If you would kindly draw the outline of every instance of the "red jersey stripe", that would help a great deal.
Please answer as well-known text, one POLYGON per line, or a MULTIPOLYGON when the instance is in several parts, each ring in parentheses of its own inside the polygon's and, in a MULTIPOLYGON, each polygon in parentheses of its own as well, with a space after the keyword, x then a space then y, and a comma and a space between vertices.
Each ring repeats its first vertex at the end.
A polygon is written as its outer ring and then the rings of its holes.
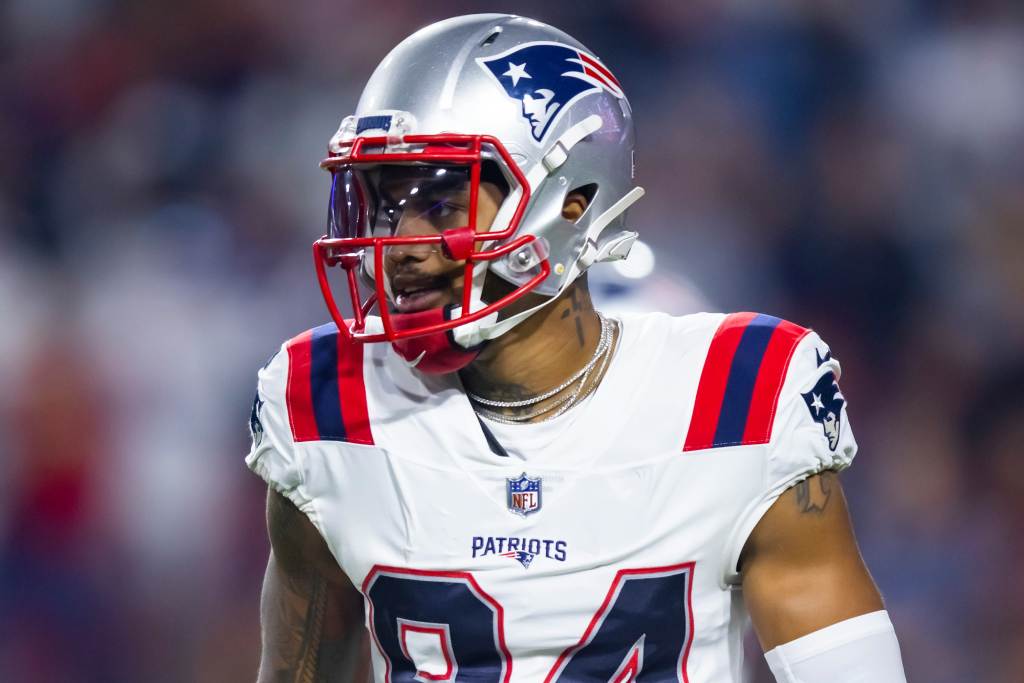
POLYGON ((683 450, 688 451, 709 448, 713 445, 719 416, 734 355, 747 325, 757 316, 754 312, 733 313, 726 317, 716 331, 706 357, 699 382, 690 424, 683 450))
POLYGON ((797 346, 810 330, 783 320, 774 331, 764 355, 755 382, 743 438, 743 444, 763 444, 769 441, 780 394, 790 362, 797 346))
POLYGON ((289 361, 286 389, 286 405, 294 441, 310 441, 319 439, 319 433, 313 409, 311 383, 312 351, 312 330, 309 330, 288 341, 286 345, 289 361))
POLYGON ((338 385, 343 419, 347 441, 369 445, 374 443, 369 420, 366 392, 363 371, 363 344, 354 342, 347 343, 343 335, 337 334, 338 352, 338 385))

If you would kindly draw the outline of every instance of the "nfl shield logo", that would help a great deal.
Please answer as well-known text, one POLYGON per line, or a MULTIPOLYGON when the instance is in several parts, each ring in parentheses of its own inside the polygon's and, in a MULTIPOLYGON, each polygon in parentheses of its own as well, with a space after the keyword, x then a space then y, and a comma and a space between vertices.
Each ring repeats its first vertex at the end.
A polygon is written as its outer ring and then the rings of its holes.
POLYGON ((506 478, 507 504, 509 511, 524 517, 540 510, 542 502, 542 481, 540 477, 530 479, 524 471, 518 478, 506 478))

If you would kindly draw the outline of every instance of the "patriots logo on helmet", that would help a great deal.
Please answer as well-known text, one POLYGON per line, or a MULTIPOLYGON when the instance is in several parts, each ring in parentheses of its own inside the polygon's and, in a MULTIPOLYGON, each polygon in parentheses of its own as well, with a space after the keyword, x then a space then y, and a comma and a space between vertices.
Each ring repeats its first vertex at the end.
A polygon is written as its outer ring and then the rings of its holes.
POLYGON ((521 101, 523 118, 530 124, 532 137, 540 144, 554 123, 577 98, 589 93, 604 90, 619 98, 625 98, 620 85, 610 71, 593 56, 582 51, 559 43, 537 42, 524 44, 491 58, 478 58, 477 62, 502 86, 508 96, 521 101))
POLYGON ((834 374, 830 371, 821 376, 813 388, 808 393, 802 393, 803 398, 811 414, 813 420, 821 425, 829 444, 830 449, 834 451, 838 447, 841 427, 841 409, 845 403, 845 399, 840 390, 834 374))

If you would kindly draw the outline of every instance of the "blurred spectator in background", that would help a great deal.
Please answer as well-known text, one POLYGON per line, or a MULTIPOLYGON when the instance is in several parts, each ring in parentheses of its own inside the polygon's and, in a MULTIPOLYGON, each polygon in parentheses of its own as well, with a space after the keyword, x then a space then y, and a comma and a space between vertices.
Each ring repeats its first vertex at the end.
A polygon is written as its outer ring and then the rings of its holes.
MULTIPOLYGON (((21 682, 251 681, 257 664, 257 593, 266 555, 260 483, 242 466, 254 372, 280 340, 326 319, 311 267, 310 243, 322 233, 327 184, 315 164, 383 51, 416 27, 450 15, 491 8, 462 0, 370 4, 343 0, 272 3, 9 0, 0 10, 0 454, 0 680, 21 682)), ((910 681, 1016 683, 1024 670, 1024 590, 1013 579, 1024 558, 1024 480, 1017 462, 1024 448, 1024 6, 1014 0, 866 0, 860 3, 627 0, 553 3, 527 0, 518 11, 570 29, 613 65, 631 99, 639 130, 638 177, 650 194, 630 215, 651 250, 594 285, 606 308, 764 310, 818 328, 844 362, 844 393, 854 405, 862 457, 845 477, 861 541, 899 631, 910 681)), ((770 681, 759 657, 750 658, 751 681, 770 681)))

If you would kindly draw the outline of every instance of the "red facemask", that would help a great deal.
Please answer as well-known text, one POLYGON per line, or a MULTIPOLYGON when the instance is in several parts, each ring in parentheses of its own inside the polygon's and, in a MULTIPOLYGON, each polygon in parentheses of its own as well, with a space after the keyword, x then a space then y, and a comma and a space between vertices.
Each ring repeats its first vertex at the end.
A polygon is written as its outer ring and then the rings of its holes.
POLYGON ((328 234, 313 243, 318 280, 329 311, 344 336, 359 343, 387 341, 410 362, 420 359, 416 367, 425 372, 450 372, 466 366, 480 350, 459 347, 451 338, 452 328, 488 317, 536 288, 552 271, 546 254, 535 267, 535 274, 512 292, 478 310, 471 310, 470 294, 475 264, 498 259, 537 240, 533 235, 514 236, 530 198, 528 182, 506 149, 491 135, 405 135, 402 146, 392 146, 385 137, 368 138, 356 137, 320 164, 333 174, 332 201, 328 234), (471 182, 468 225, 444 229, 435 235, 403 236, 374 234, 369 222, 374 210, 368 191, 357 182, 360 169, 383 164, 449 164, 468 168, 471 182), (387 248, 428 244, 442 249, 450 260, 464 262, 462 312, 453 318, 440 309, 404 314, 388 310, 383 255, 387 248), (477 230, 475 218, 485 148, 495 154, 494 161, 510 170, 522 194, 507 226, 477 230), (353 317, 347 321, 336 304, 328 278, 328 270, 343 269, 353 317), (373 273, 374 288, 367 298, 360 293, 358 270, 373 273), (374 334, 366 329, 366 318, 376 307, 383 330, 374 334), (363 258, 371 259, 372 268, 366 269, 363 258), (505 242, 488 249, 477 246, 505 242))

